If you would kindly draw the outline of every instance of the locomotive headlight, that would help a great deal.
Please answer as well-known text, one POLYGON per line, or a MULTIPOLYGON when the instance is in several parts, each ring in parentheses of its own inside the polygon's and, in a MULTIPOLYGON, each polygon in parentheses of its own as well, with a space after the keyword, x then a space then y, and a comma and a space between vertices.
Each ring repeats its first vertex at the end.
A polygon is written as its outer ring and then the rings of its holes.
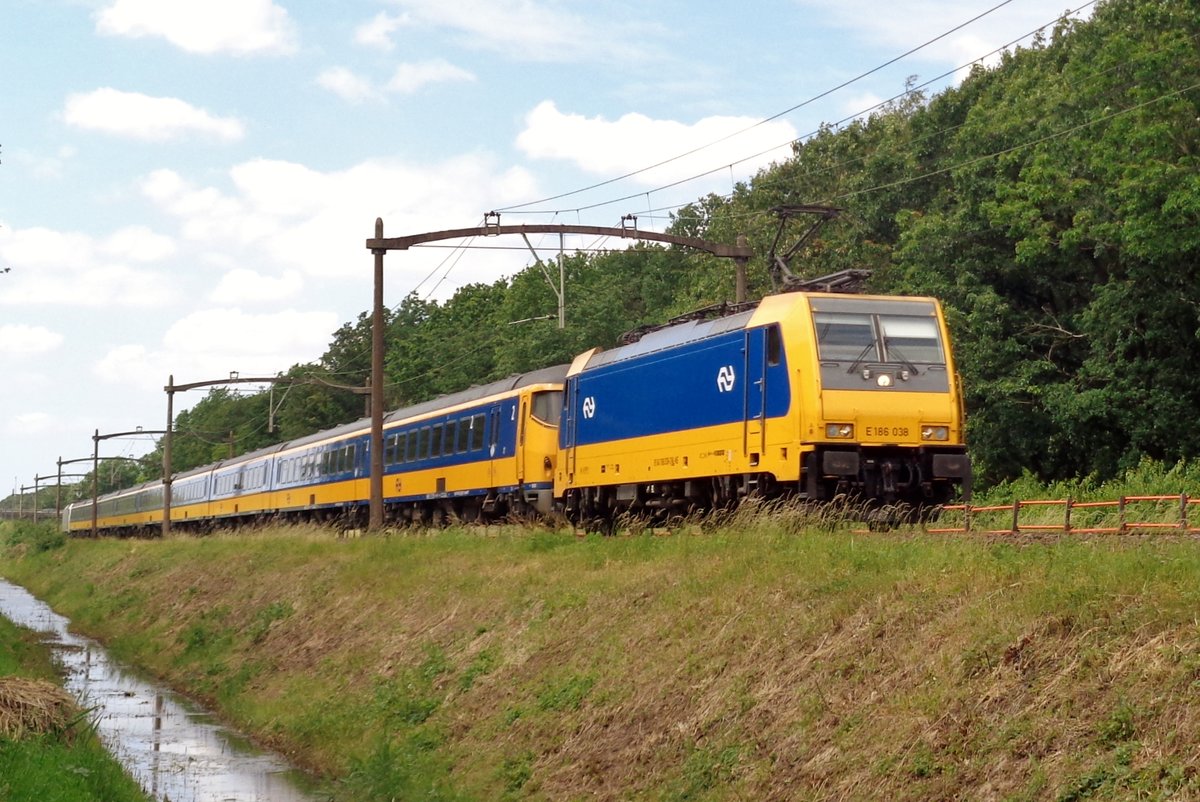
POLYGON ((828 439, 852 439, 854 435, 854 427, 850 424, 842 424, 832 423, 826 425, 826 429, 825 434, 828 439))
POLYGON ((933 441, 944 441, 948 440, 949 430, 947 426, 931 426, 927 425, 922 427, 922 440, 933 441))

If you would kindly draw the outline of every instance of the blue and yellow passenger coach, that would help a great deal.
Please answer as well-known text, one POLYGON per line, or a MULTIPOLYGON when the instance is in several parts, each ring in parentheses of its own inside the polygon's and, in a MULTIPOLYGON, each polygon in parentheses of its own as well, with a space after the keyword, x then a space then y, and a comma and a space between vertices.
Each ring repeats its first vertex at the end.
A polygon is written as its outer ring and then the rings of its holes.
MULTIPOLYGON (((384 417, 383 488, 386 517, 394 521, 440 522, 451 519, 470 521, 552 511, 554 460, 557 454, 557 428, 563 405, 562 385, 566 364, 511 377, 390 412, 384 417)), ((337 521, 353 527, 366 518, 370 495, 370 423, 361 420, 175 475, 171 484, 171 524, 185 529, 266 521, 337 521)), ((151 533, 161 526, 163 514, 163 482, 155 481, 102 496, 97 506, 96 527, 108 533, 151 533)), ((63 530, 81 532, 92 529, 92 502, 87 500, 69 504, 62 517, 63 530)))
POLYGON ((554 489, 574 520, 610 519, 619 512, 671 511, 728 506, 751 492, 768 498, 789 493, 820 502, 842 496, 881 505, 904 503, 920 507, 944 503, 958 492, 970 496, 971 468, 964 444, 962 400, 941 305, 933 298, 796 293, 770 296, 748 310, 710 320, 692 320, 650 332, 633 343, 605 351, 595 349, 578 357, 568 370, 554 489))

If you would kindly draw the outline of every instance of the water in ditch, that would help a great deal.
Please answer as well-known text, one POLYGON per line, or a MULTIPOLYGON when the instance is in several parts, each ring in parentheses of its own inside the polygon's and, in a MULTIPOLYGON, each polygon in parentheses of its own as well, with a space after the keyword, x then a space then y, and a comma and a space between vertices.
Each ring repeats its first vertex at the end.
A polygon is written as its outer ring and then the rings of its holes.
POLYGON ((163 802, 315 802, 320 799, 302 773, 289 766, 282 758, 257 748, 244 738, 215 722, 211 716, 189 700, 143 679, 113 661, 97 642, 68 632, 68 621, 21 587, 0 579, 0 615, 22 626, 44 634, 65 671, 65 685, 92 713, 99 735, 107 747, 152 797, 163 802))

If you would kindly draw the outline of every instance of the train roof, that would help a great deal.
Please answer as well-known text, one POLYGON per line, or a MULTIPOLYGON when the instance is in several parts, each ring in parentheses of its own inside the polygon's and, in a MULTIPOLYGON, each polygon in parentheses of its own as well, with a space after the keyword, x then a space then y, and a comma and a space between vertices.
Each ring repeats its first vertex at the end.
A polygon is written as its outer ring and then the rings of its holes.
POLYGON ((735 314, 708 320, 691 320, 671 326, 650 331, 635 342, 595 353, 588 361, 585 367, 592 368, 621 361, 657 351, 668 349, 691 342, 699 341, 718 334, 744 328, 756 312, 753 308, 735 314))
MULTIPOLYGON (((500 380, 436 398, 428 401, 391 411, 385 415, 385 422, 393 422, 462 405, 521 388, 541 384, 561 384, 564 380, 569 366, 564 364, 520 374, 515 374, 500 380)), ((370 428, 370 418, 362 418, 355 421, 278 444, 272 445, 234 457, 186 470, 173 475, 173 483, 228 467, 236 467, 279 452, 362 432, 370 428)), ((103 494, 100 498, 105 499, 145 490, 162 484, 160 478, 131 487, 103 494)))
POLYGON ((513 375, 492 383, 472 387, 465 390, 392 411, 385 416, 385 424, 436 412, 448 408, 467 404, 524 387, 540 384, 560 384, 564 382, 569 365, 563 364, 526 373, 513 375))
MULTIPOLYGON (((475 386, 459 392, 442 396, 423 402, 394 410, 385 414, 385 424, 426 414, 480 400, 527 386, 549 383, 563 383, 568 365, 559 365, 522 374, 516 374, 488 384, 475 386)), ((370 418, 361 418, 354 421, 288 441, 270 446, 194 470, 218 470, 227 465, 239 465, 279 452, 333 439, 349 436, 370 429, 370 418)))
POLYGON ((754 319, 759 324, 777 321, 798 303, 806 303, 815 311, 886 311, 902 314, 928 315, 936 311, 936 299, 916 296, 855 295, 840 293, 791 292, 766 296, 758 301, 735 305, 721 304, 684 315, 662 326, 639 329, 624 335, 627 343, 611 349, 595 351, 579 369, 591 369, 702 340, 727 332, 747 328, 754 319), (736 310, 729 314, 721 314, 726 309, 736 310))

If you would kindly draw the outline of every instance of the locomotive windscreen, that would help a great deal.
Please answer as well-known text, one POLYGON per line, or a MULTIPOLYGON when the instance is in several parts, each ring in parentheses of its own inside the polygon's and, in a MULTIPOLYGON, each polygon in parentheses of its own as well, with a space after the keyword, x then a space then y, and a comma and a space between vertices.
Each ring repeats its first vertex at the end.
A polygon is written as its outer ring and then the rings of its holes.
POLYGON ((840 298, 813 298, 812 316, 823 385, 830 389, 865 389, 876 387, 915 391, 943 392, 947 389, 946 356, 940 333, 935 305, 929 301, 908 299, 893 301, 840 298), (880 384, 876 378, 885 372, 889 378, 880 384))

